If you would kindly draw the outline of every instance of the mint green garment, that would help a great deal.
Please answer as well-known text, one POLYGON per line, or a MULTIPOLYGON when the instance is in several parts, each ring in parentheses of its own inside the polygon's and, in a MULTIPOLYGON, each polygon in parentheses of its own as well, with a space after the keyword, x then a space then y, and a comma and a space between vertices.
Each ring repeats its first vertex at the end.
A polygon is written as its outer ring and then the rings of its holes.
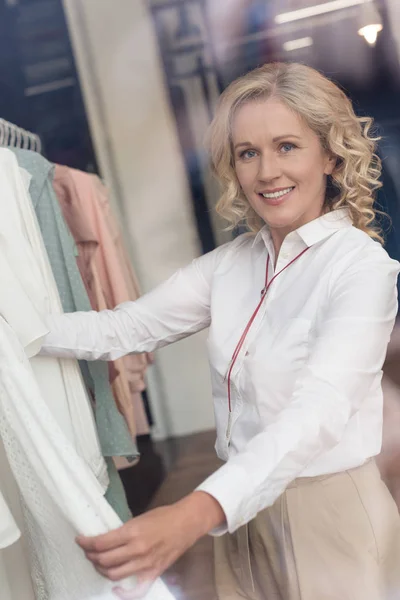
MULTIPOLYGON (((40 155, 30 151, 18 149, 12 149, 16 155, 19 165, 31 174, 32 178, 30 184, 30 193, 63 307, 64 312, 87 311, 92 309, 76 262, 77 248, 64 220, 52 183, 54 166, 40 155)), ((134 459, 138 456, 137 447, 131 436, 126 423, 115 404, 109 382, 107 363, 79 361, 85 383, 95 398, 95 416, 103 457, 122 456, 134 459)), ((130 515, 121 481, 111 458, 107 462, 111 484, 105 497, 124 521, 130 515)))
POLYGON ((109 480, 109 486, 105 496, 107 500, 124 523, 132 518, 132 514, 128 506, 126 495, 120 476, 112 458, 106 456, 105 460, 107 465, 109 480))

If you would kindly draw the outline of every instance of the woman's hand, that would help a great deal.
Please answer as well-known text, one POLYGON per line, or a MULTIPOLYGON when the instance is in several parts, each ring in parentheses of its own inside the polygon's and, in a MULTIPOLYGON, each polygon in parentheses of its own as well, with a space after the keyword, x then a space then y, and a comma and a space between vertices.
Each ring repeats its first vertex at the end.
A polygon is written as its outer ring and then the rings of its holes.
MULTIPOLYGON (((117 530, 92 538, 77 537, 77 542, 100 574, 113 581, 118 581, 132 575, 136 576, 140 585, 141 593, 146 592, 150 584, 158 577, 201 537, 225 521, 225 516, 219 503, 206 492, 194 492, 182 500, 172 505, 155 509, 131 520, 117 530)), ((124 594, 121 589, 121 598, 134 598, 139 596, 124 594)))

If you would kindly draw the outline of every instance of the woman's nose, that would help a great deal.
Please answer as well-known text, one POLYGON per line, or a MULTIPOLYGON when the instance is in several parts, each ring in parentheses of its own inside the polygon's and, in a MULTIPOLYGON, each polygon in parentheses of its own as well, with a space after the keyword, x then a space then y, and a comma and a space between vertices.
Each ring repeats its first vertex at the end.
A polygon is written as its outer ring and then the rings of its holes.
POLYGON ((259 171, 258 176, 261 181, 269 182, 275 179, 279 178, 282 173, 281 167, 278 158, 272 154, 267 156, 263 156, 259 164, 259 171))

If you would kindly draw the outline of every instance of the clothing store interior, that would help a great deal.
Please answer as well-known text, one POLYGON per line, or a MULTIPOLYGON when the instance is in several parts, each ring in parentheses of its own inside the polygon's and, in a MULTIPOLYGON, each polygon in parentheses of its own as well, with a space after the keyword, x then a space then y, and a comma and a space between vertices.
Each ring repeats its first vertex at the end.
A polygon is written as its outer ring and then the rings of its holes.
MULTIPOLYGON (((215 425, 205 330, 154 352, 128 355, 111 362, 37 356, 45 329, 42 314, 110 309, 143 296, 186 264, 241 234, 240 226, 230 231, 214 209, 221 191, 212 173, 205 138, 220 94, 234 79, 269 61, 299 62, 319 70, 347 92, 358 116, 373 116, 378 134, 383 186, 377 193, 387 253, 400 261, 400 4, 399 0, 0 0, 0 182, 1 278, 0 313, 20 342, 18 349, 6 330, 0 334, 6 357, 0 360, 0 379, 11 383, 13 364, 29 358, 31 383, 17 377, 11 404, 1 382, 0 421, 0 600, 83 600, 92 596, 65 596, 59 587, 69 586, 66 571, 74 571, 78 589, 90 589, 92 573, 82 565, 53 559, 59 539, 67 557, 77 534, 95 535, 152 509, 176 502, 202 483, 221 464, 215 452, 215 425), (92 471, 108 507, 93 507, 96 519, 77 509, 99 493, 90 476, 90 490, 77 488, 87 469, 92 471), (15 410, 14 395, 21 396, 21 408, 15 410), (67 443, 75 448, 74 458, 67 453, 67 443), (7 517, 19 531, 16 537, 7 517)), ((150 599, 216 600, 211 536, 204 536, 167 569, 150 599)), ((400 509, 400 342, 389 347, 383 378, 384 402, 383 448, 377 459, 381 474, 400 509)))

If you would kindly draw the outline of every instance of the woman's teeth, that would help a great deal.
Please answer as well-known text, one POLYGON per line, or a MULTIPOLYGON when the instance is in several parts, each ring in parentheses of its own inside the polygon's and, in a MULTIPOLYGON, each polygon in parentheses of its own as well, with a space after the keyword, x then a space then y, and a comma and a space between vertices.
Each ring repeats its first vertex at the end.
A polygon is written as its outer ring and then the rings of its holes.
POLYGON ((262 193, 261 195, 265 198, 271 199, 275 199, 285 195, 294 189, 294 185, 293 187, 290 187, 283 190, 271 193, 262 193))

